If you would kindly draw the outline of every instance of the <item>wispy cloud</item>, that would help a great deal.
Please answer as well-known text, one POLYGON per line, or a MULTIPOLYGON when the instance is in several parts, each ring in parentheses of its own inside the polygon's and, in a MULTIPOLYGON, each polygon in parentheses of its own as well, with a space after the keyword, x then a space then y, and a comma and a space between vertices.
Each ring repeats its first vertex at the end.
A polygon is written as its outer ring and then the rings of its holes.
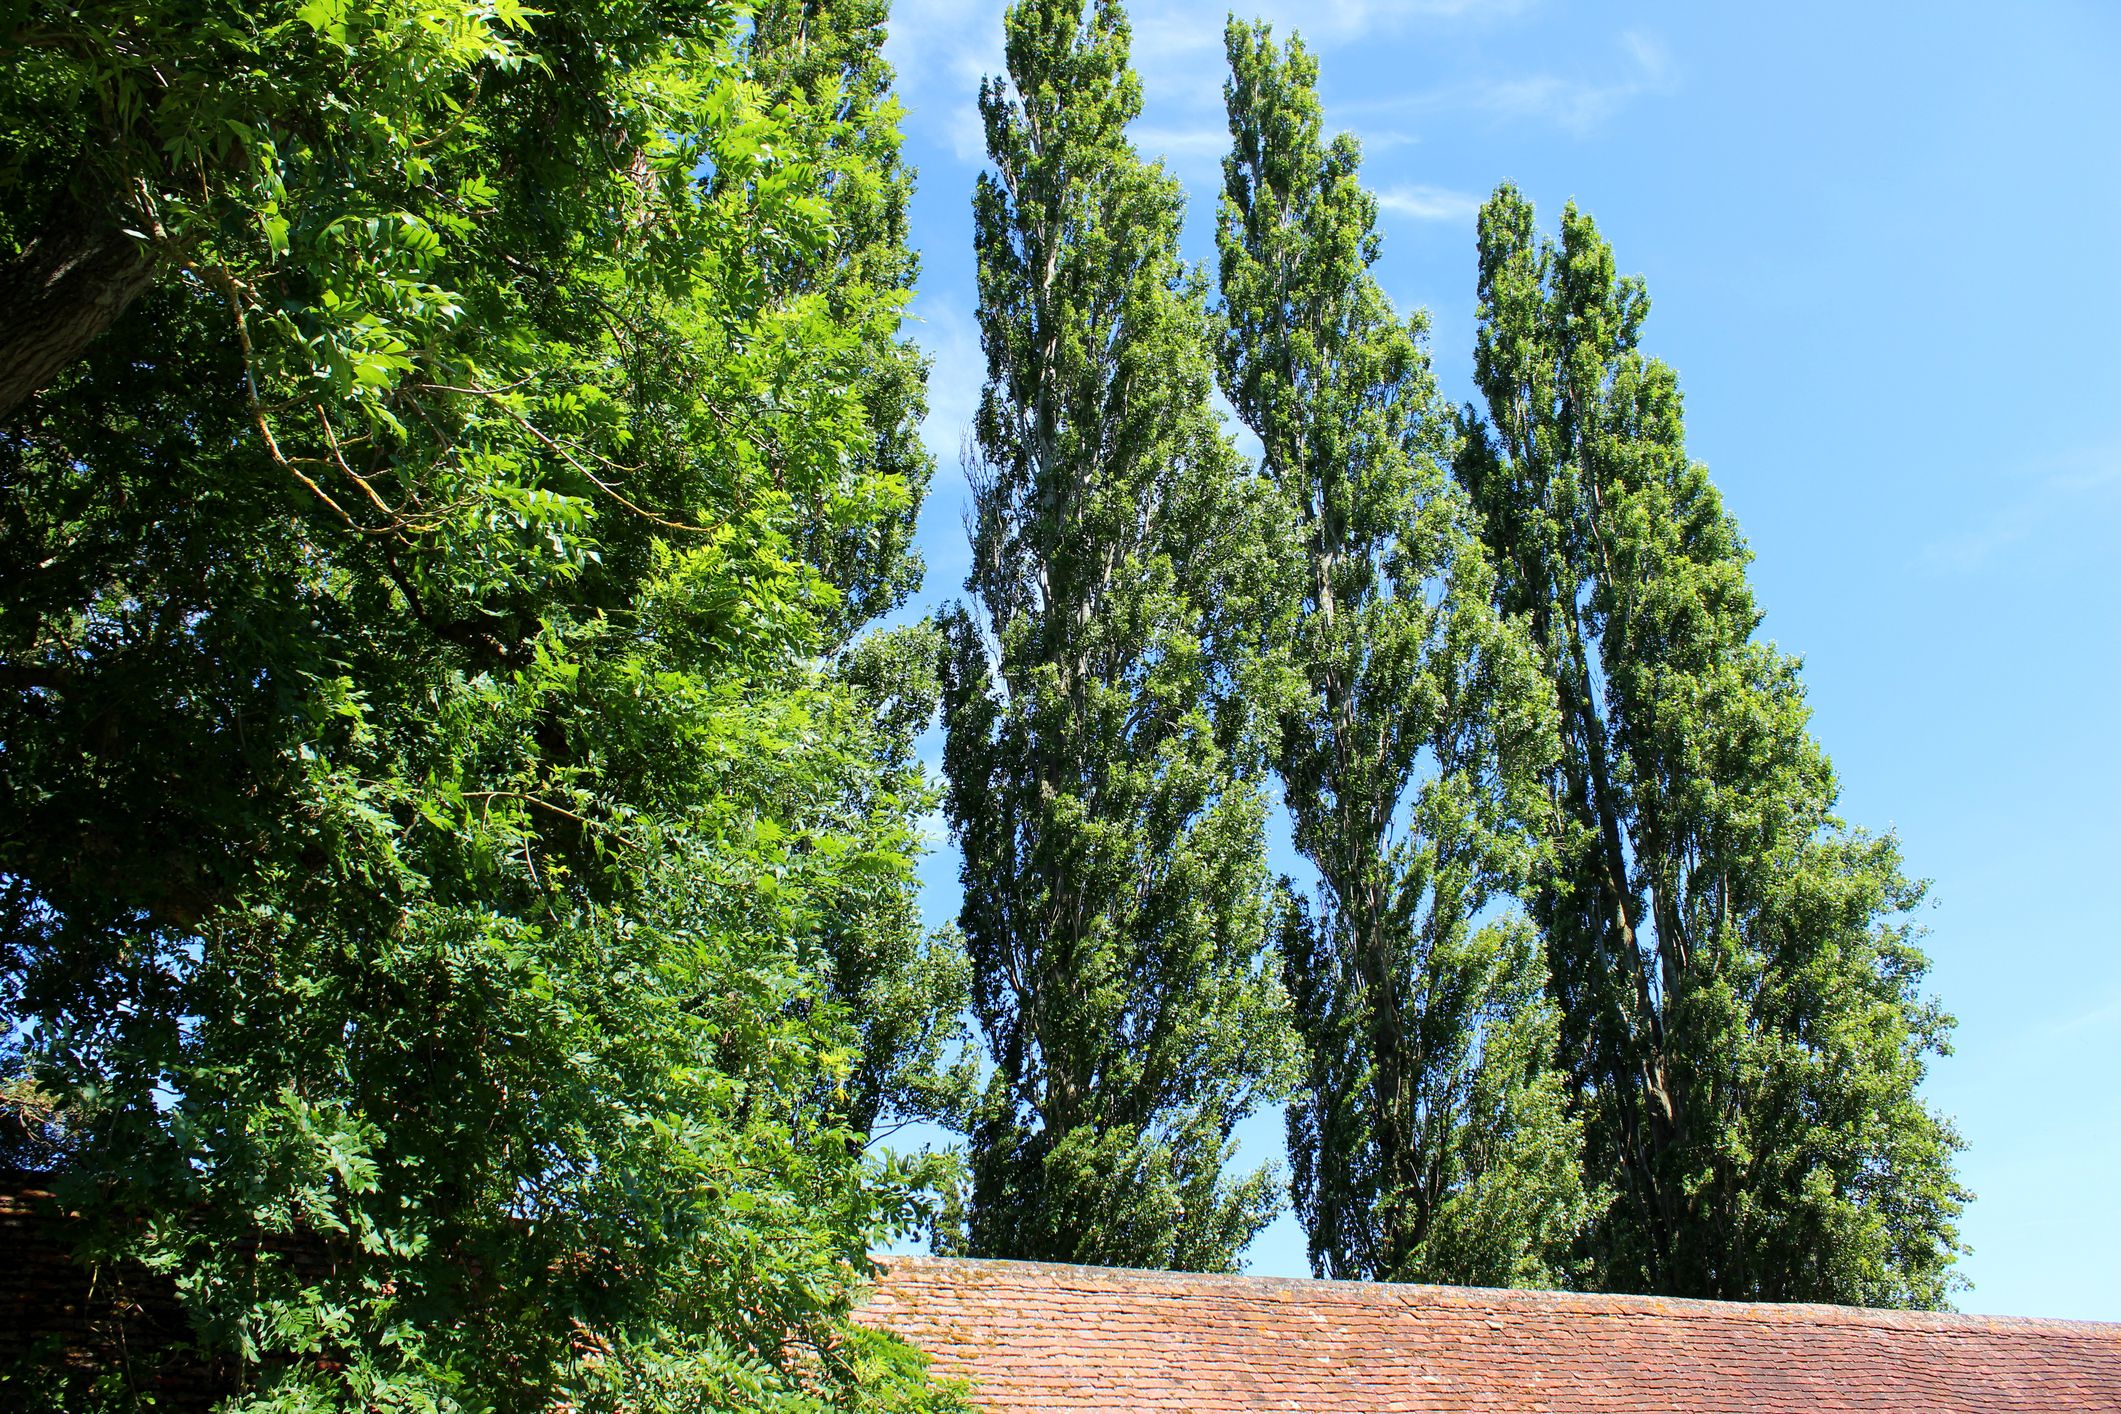
POLYGON ((908 120, 968 165, 977 165, 984 159, 984 134, 976 103, 981 78, 1003 71, 1001 7, 990 0, 894 0, 884 53, 897 72, 897 90, 908 107, 908 120))
POLYGON ((2121 995, 2116 995, 2103 1003, 2082 1011, 2049 1027, 2053 1032, 2065 1035, 2086 1031, 2102 1032, 2109 1031, 2121 1032, 2121 995))
POLYGON ((1660 81, 1671 75, 1674 65, 1668 50, 1660 40, 1644 31, 1628 31, 1621 36, 1621 45, 1635 61, 1639 73, 1647 80, 1660 81))
POLYGON ((1388 212, 1420 221, 1453 222, 1468 220, 1478 212, 1481 202, 1478 196, 1445 188, 1422 184, 1401 184, 1379 191, 1377 197, 1379 207, 1388 212))
MULTIPOLYGON (((1224 73, 1222 54, 1224 24, 1232 7, 1225 0, 1169 0, 1153 8, 1138 5, 1132 15, 1133 58, 1152 103, 1193 111, 1221 108, 1224 73)), ((1530 7, 1536 0, 1253 0, 1237 12, 1267 22, 1281 39, 1298 32, 1312 50, 1323 52, 1398 32, 1419 24, 1476 23, 1512 18, 1530 7)))
POLYGON ((909 331, 931 362, 928 383, 928 414, 922 425, 922 439, 936 460, 939 481, 957 475, 961 443, 971 429, 985 375, 985 359, 975 321, 956 304, 922 299, 916 302, 909 331))
POLYGON ((2035 478, 2013 499, 1987 512, 1981 525, 1932 540, 1920 552, 1920 560, 1931 569, 1957 573, 1977 571, 2021 543, 2047 532, 2062 522, 2102 513, 2112 515, 2121 512, 2121 446, 2109 446, 2071 458, 2066 466, 2035 478))
POLYGON ((1645 32, 1627 32, 1616 43, 1622 61, 1616 71, 1589 76, 1546 73, 1487 76, 1458 81, 1409 95, 1354 105, 1349 111, 1365 115, 1473 113, 1503 120, 1540 123, 1580 135, 1592 131, 1636 99, 1672 90, 1677 81, 1677 69, 1663 43, 1645 32))
POLYGON ((1421 140, 1418 135, 1400 130, 1371 127, 1363 129, 1358 135, 1363 155, 1367 158, 1397 148, 1418 144, 1421 140))
POLYGON ((1210 14, 1207 7, 1180 3, 1145 14, 1140 6, 1131 17, 1132 37, 1131 58, 1142 79, 1145 97, 1152 108, 1192 113, 1221 112, 1223 77, 1223 10, 1210 14))
POLYGON ((1282 33, 1299 29, 1312 44, 1346 42, 1418 21, 1457 20, 1484 21, 1511 18, 1532 7, 1534 0, 1266 0, 1250 8, 1282 33))
POLYGON ((932 592, 951 593, 963 581, 970 566, 970 549, 962 523, 970 497, 960 455, 974 419, 984 377, 984 358, 969 301, 924 293, 914 304, 909 331, 931 360, 928 382, 928 412, 921 429, 923 441, 935 460, 934 476, 916 528, 916 545, 927 564, 927 583, 932 592))
MULTIPOLYGON (((975 102, 980 79, 1003 70, 1000 0, 895 0, 885 53, 898 71, 899 91, 909 106, 909 122, 965 164, 977 166, 984 158, 984 139, 975 102)), ((1222 31, 1229 8, 1225 0, 1167 0, 1158 6, 1137 5, 1132 15, 1133 59, 1153 111, 1193 117, 1221 113, 1222 31)), ((1477 25, 1518 16, 1538 0, 1255 0, 1244 9, 1271 24, 1280 36, 1299 30, 1314 49, 1326 51, 1423 24, 1477 25)), ((1200 151, 1196 146, 1167 148, 1176 166, 1200 151)), ((1374 141, 1381 147, 1404 137, 1389 133, 1374 141)), ((1169 129, 1197 138, 1191 127, 1169 129)))
POLYGON ((1205 122, 1198 125, 1178 126, 1138 126, 1130 131, 1134 145, 1145 159, 1163 161, 1168 168, 1189 183, 1207 182, 1210 193, 1219 179, 1222 159, 1231 145, 1226 124, 1205 122))

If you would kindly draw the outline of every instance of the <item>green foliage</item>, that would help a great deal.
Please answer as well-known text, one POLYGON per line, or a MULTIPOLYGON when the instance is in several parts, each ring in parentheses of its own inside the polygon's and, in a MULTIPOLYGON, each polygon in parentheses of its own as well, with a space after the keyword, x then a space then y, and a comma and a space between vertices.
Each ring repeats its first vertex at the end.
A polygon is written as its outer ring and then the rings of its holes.
MULTIPOLYGON (((840 594, 824 618, 832 672, 874 715, 873 772, 860 779, 872 798, 848 801, 849 828, 873 820, 888 832, 937 804, 913 745, 938 711, 940 638, 931 622, 855 637, 871 621, 903 604, 924 573, 910 540, 933 465, 917 434, 925 409, 926 363, 916 347, 887 325, 861 317, 879 295, 911 295, 918 261, 904 242, 913 174, 899 162, 899 110, 881 52, 889 6, 881 0, 788 0, 764 6, 753 15, 752 68, 771 100, 808 105, 832 120, 802 129, 822 136, 811 161, 815 193, 833 214, 827 241, 779 261, 774 283, 787 294, 821 296, 834 319, 853 322, 864 342, 845 366, 867 426, 845 449, 855 517, 813 514, 802 532, 802 551, 840 594)), ((870 849, 899 853, 896 874, 864 873, 820 911, 826 949, 820 965, 861 1034, 860 1058, 847 1085, 847 1119, 856 1130, 875 1136, 881 1123, 961 1114, 975 1077, 961 1018, 970 996, 966 958, 954 933, 931 935, 922 927, 915 880, 902 864, 904 841, 874 836, 870 849)), ((930 1155, 921 1171, 929 1180, 947 1181, 948 1160, 930 1155)))
POLYGON ((1227 1269, 1275 1206, 1268 1172, 1227 1177, 1233 1124, 1281 1085, 1286 1035, 1269 955, 1259 769, 1230 654, 1267 581, 1261 500, 1211 412, 1210 326, 1200 282, 1176 257, 1182 195, 1172 178, 1138 159, 1124 133, 1140 104, 1121 8, 1072 0, 1021 0, 1006 15, 1007 83, 990 79, 981 94, 992 172, 981 177, 974 205, 987 385, 977 418, 972 606, 945 619, 946 808, 964 854, 963 928, 974 967, 974 1002, 995 1066, 974 1124, 969 1246, 979 1254, 1186 1269, 1227 1269))
POLYGON ((71 182, 137 194, 162 271, 107 335, 0 429, 0 986, 11 1068, 51 1101, 43 1160, 89 1219, 85 1255, 141 1261, 174 1279, 203 1346, 242 1373, 234 1409, 919 1408, 934 1400, 911 1355, 847 1325, 872 1238, 913 1216, 899 1176, 863 1158, 861 1131, 883 1105, 934 1081, 952 1015, 949 952, 922 952, 940 1002, 927 1013, 896 991, 896 956, 846 945, 861 920, 906 918, 922 788, 906 744, 935 687, 903 665, 932 656, 932 638, 848 645, 855 628, 904 590, 904 527, 926 473, 909 440, 922 369, 896 338, 911 262, 828 219, 842 186, 899 190, 877 68, 858 112, 757 57, 733 5, 448 8, 407 0, 235 8, 179 0, 141 10, 38 10, 0 95, 12 131, 39 111, 84 115, 31 155, 0 206, 7 239, 27 246, 71 182), (889 1024, 851 1025, 849 1001, 892 1012, 889 1024))
POLYGON ((1528 879, 1541 807, 1540 774, 1556 751, 1552 718, 1524 630, 1489 607, 1491 575, 1468 503, 1446 473, 1454 432, 1429 367, 1423 317, 1401 323, 1367 268, 1376 256, 1375 201, 1360 185, 1354 139, 1323 140, 1314 61, 1296 40, 1281 54, 1265 30, 1231 23, 1226 36, 1232 75, 1226 91, 1234 149, 1227 161, 1218 241, 1228 326, 1222 344, 1223 383, 1236 413, 1259 437, 1283 522, 1296 528, 1281 615, 1264 625, 1287 671, 1275 757, 1298 848, 1320 871, 1318 906, 1293 901, 1281 917, 1281 951, 1307 1065, 1288 1123, 1297 1202, 1321 1276, 1513 1285, 1556 1283, 1584 1215, 1576 1124, 1565 1116, 1543 968, 1521 919, 1493 919, 1490 903, 1528 879))
MULTIPOLYGON (((892 72, 881 56, 889 0, 769 0, 752 14, 752 67, 770 102, 794 100, 830 119, 806 129, 820 138, 810 162, 816 197, 830 209, 832 225, 822 246, 789 252, 776 266, 776 284, 791 293, 821 293, 834 318, 861 320, 879 292, 911 295, 919 261, 907 245, 907 213, 915 174, 900 162, 900 106, 891 91, 892 72)), ((926 362, 914 344, 879 325, 866 325, 868 343, 852 369, 869 432, 847 448, 858 516, 815 515, 805 537, 806 558, 821 567, 843 596, 833 625, 842 637, 901 604, 920 584, 924 567, 911 545, 915 521, 934 466, 917 433, 926 411, 926 362)))
POLYGON ((1956 1135, 1917 1095, 1928 1054, 1944 1050, 1950 1023, 1918 991, 1927 966, 1908 920, 1923 891, 1903 875, 1895 842, 1848 829, 1836 816, 1832 766, 1811 737, 1796 662, 1753 637, 1760 616, 1746 582, 1747 548, 1704 469, 1686 456, 1677 376, 1636 349, 1648 302, 1640 280, 1616 278, 1611 249, 1572 206, 1557 242, 1536 240, 1530 204, 1504 186, 1481 212, 1477 380, 1486 403, 1458 469, 1482 511, 1498 569, 1497 604, 1527 619, 1561 713, 1563 755, 1547 782, 1560 811, 1550 871, 1535 896, 1593 1172, 1614 1186, 1586 1250, 1599 1285, 1709 1297, 1935 1306, 1949 1289, 1962 1193, 1951 1172, 1956 1135))

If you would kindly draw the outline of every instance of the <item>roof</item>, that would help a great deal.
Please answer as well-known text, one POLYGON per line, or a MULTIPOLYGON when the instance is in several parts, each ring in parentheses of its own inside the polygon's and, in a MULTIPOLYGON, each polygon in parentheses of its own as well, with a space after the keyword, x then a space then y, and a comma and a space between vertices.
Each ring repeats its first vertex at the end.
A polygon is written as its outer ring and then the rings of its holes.
POLYGON ((890 1257, 858 1319, 897 1332, 933 1355, 939 1373, 966 1378, 983 1410, 1246 1410, 1598 1414, 1602 1411, 1689 1411, 1693 1414, 1801 1414, 2121 1411, 2121 1324, 1657 1298, 1151 1272, 1003 1261, 890 1257))

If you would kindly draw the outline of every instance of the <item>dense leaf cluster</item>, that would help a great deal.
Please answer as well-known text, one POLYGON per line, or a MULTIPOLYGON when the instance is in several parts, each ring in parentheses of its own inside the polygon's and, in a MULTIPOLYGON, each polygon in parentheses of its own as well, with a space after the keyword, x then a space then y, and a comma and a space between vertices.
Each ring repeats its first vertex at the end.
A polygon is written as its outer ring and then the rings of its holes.
POLYGON ((980 1254, 1139 1266, 1226 1270, 1275 1207, 1267 1171, 1226 1178, 1233 1125, 1273 1090, 1286 1053, 1278 983, 1265 963, 1264 812, 1246 700, 1232 671, 1233 639, 1262 586, 1262 500, 1217 422, 1205 290, 1177 258, 1182 193, 1170 175, 1138 159, 1124 132, 1141 104, 1117 4, 1022 0, 1005 18, 1008 79, 987 82, 981 102, 994 172, 981 177, 974 210, 987 381, 975 429, 972 602, 945 617, 948 813, 964 854, 964 928, 993 1069, 975 1121, 969 1243, 980 1254))
POLYGON ((1377 254, 1376 201, 1359 186, 1354 139, 1323 139, 1314 62, 1298 42, 1278 52, 1266 31, 1229 27, 1231 156, 1227 160, 1220 230, 1224 381, 1233 409, 1260 439, 1263 467, 1299 536, 1266 645, 1296 679, 1281 704, 1275 755, 1297 847, 1319 872, 1318 903, 1285 905, 1278 941, 1307 1065, 1288 1117, 1296 1203, 1320 1274, 1354 1278, 1553 1285, 1565 1274, 1584 1214, 1576 1122, 1563 1114, 1563 1088, 1552 1064, 1556 1027, 1534 938, 1518 916, 1491 916, 1491 906, 1529 881, 1544 820, 1537 778, 1556 751, 1551 713, 1522 624, 1497 614, 1476 518, 1448 471, 1456 433, 1430 370, 1421 316, 1401 323, 1367 269, 1377 254))
POLYGON ((83 358, 15 409, 1 437, 0 976, 16 1090, 50 1099, 20 1146, 88 1216, 87 1256, 141 1263, 174 1279, 206 1351, 237 1356, 237 1409, 911 1406, 928 1399, 913 1361, 844 1322, 875 1234, 909 1217, 897 1180, 863 1154, 879 1110, 936 1091, 963 983, 913 921, 908 859, 927 796, 908 743, 934 698, 926 644, 849 642, 918 575, 903 549, 927 471, 913 438, 924 370, 896 332, 912 271, 876 13, 741 16, 722 3, 525 8, 315 2, 41 11, 25 26, 0 112, 14 136, 52 112, 80 119, 29 147, 5 212, 18 266, 80 211, 118 212, 153 274, 83 358))
POLYGON ((1559 242, 1535 239, 1531 206, 1507 185, 1481 211, 1477 379, 1485 404, 1458 463, 1495 555, 1497 605, 1527 622, 1561 715, 1562 754, 1545 778, 1558 818, 1551 864, 1531 896, 1564 1022, 1562 1051, 1586 1126, 1586 1163, 1615 1193, 1586 1238, 1594 1283, 1723 1298, 1934 1306, 1947 1292, 1963 1193, 1951 1173, 1956 1135, 1918 1096, 1926 1055, 1944 1050, 1950 1021, 1918 992, 1926 967, 1909 917, 1924 891, 1902 874, 1896 842, 1849 829, 1836 817, 1832 766, 1811 736, 1796 661, 1753 637, 1760 618, 1746 580, 1747 548, 1705 470, 1686 455, 1676 374, 1636 349, 1648 302, 1640 280, 1616 277, 1612 249, 1573 206, 1564 213, 1559 242))
POLYGON ((1378 241, 1352 138, 1324 138, 1311 57, 1234 21, 1228 33, 1231 139, 1218 232, 1222 304, 1211 318, 1174 254, 1178 192, 1125 142, 1138 102, 1117 5, 1024 0, 1008 12, 1008 79, 984 91, 992 172, 975 202, 988 385, 979 426, 971 610, 958 612, 946 699, 951 822, 965 850, 965 925, 994 1076, 973 1142, 972 1248, 997 1255, 1220 1266, 1267 1213, 1257 1178, 1220 1178, 1232 1119, 1289 1080, 1293 1192, 1322 1275, 1595 1285, 1703 1296, 1937 1304, 1956 1252, 1955 1137, 1917 1093, 1950 1024, 1928 1001, 1896 847, 1839 822, 1831 766, 1809 735, 1795 663, 1758 640, 1742 540, 1683 441, 1676 377, 1635 350, 1647 299, 1573 208, 1557 246, 1534 240, 1530 209, 1506 186, 1482 213, 1477 379, 1486 415, 1441 405, 1417 318, 1402 322, 1368 273, 1378 241), (1318 873, 1314 898, 1264 887, 1251 820, 1217 829, 1251 798, 1255 752, 1279 775, 1296 846, 1318 873), (1206 410, 1200 368, 1211 344, 1230 406, 1261 444, 1257 473, 1230 457, 1206 410), (1293 1075, 1270 1041, 1278 1026, 1295 1045, 1293 1075))

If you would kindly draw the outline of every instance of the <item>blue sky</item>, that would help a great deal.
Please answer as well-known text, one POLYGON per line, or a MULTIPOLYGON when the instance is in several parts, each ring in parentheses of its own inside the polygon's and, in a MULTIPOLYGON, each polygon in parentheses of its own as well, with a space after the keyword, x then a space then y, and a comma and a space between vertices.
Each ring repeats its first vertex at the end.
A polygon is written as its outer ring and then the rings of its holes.
MULTIPOLYGON (((1399 304, 1432 312, 1437 370, 1454 399, 1469 398, 1476 204, 1502 179, 1518 182, 1550 227, 1569 198, 1591 213, 1654 301, 1644 345, 1680 371, 1693 454, 1710 467, 1753 545, 1764 634, 1805 659, 1816 733, 1836 760, 1851 821, 1900 831, 1911 870, 1935 881, 1926 913, 1933 991, 1959 1019, 1956 1053, 1936 1063, 1927 1093, 1965 1134, 1967 1310, 2121 1320, 2121 704, 2121 7, 2107 3, 1716 6, 1547 0, 1264 0, 1248 13, 1302 33, 1320 57, 1328 122, 1359 135, 1383 211, 1382 281, 1399 304)), ((979 77, 1001 68, 998 0, 898 0, 891 41, 920 182, 912 231, 925 261, 915 334, 934 359, 928 438, 940 465, 922 524, 929 606, 957 595, 966 562, 958 453, 980 386, 968 200, 983 157, 973 104, 979 77)), ((1185 1, 1132 8, 1147 105, 1135 138, 1188 185, 1188 255, 1209 261, 1221 151, 1222 6, 1185 1)), ((1300 1230, 1285 1216, 1247 1254, 1255 1273, 1307 1275, 1300 1230)), ((924 868, 931 918, 956 912, 956 856, 942 840, 924 868)), ((1248 1155, 1279 1157, 1279 1115, 1246 1126, 1248 1155)))

